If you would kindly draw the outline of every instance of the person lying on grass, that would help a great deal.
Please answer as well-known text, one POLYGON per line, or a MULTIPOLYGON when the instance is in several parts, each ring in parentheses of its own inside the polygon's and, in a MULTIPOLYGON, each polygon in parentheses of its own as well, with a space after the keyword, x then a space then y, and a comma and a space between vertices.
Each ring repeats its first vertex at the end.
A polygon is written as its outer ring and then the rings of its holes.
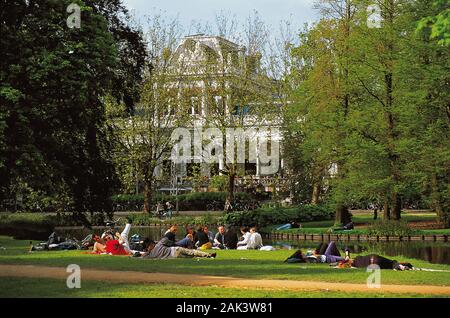
MULTIPOLYGON (((204 252, 200 250, 194 249, 189 249, 178 246, 173 246, 173 242, 170 241, 167 237, 163 237, 158 243, 150 240, 146 253, 143 254, 142 258, 153 259, 180 258, 191 258, 195 257, 212 258, 216 258, 216 253, 210 253, 204 252)), ((135 256, 140 256, 136 254, 135 256)))
POLYGON ((415 268, 411 263, 399 262, 384 257, 376 254, 371 254, 364 256, 358 256, 354 259, 349 259, 341 261, 337 264, 336 268, 366 268, 372 265, 376 265, 380 267, 380 269, 401 270, 399 271, 410 270, 414 270, 415 268))
POLYGON ((330 243, 320 243, 318 248, 308 255, 303 255, 302 250, 297 250, 295 253, 285 260, 285 262, 292 263, 306 263, 304 262, 313 263, 335 263, 341 261, 348 260, 350 256, 348 249, 344 250, 346 255, 345 258, 341 256, 340 252, 336 246, 335 242, 331 241, 330 243))
POLYGON ((93 237, 95 241, 92 253, 97 254, 123 255, 145 254, 143 252, 131 250, 128 238, 131 227, 132 222, 130 218, 127 218, 127 223, 122 233, 118 234, 118 233, 114 236, 110 233, 106 233, 100 238, 97 236, 93 237))

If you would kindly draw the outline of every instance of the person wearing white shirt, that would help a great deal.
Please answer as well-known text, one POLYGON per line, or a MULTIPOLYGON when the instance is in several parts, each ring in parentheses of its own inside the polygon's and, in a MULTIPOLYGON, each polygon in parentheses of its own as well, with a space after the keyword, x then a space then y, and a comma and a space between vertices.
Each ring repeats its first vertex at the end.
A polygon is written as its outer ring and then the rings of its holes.
POLYGON ((250 233, 247 244, 245 245, 238 246, 237 250, 251 250, 256 249, 254 250, 268 251, 272 251, 276 249, 271 246, 265 246, 263 245, 262 236, 257 231, 256 227, 252 227, 247 233, 250 233))
POLYGON ((257 232, 255 227, 251 227, 253 228, 250 228, 250 233, 251 235, 249 239, 249 243, 247 245, 247 249, 259 249, 264 246, 263 245, 262 239, 261 235, 257 232))
POLYGON ((237 249, 239 250, 243 250, 247 249, 247 245, 249 242, 251 235, 247 227, 241 227, 240 231, 241 231, 243 239, 238 242, 237 245, 237 249))

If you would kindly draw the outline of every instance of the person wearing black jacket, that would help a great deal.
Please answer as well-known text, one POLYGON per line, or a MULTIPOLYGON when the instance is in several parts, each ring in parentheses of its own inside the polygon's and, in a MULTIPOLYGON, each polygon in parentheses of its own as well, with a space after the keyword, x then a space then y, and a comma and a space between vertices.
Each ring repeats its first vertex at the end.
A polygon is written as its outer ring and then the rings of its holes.
POLYGON ((227 228, 224 235, 224 244, 227 250, 228 249, 235 249, 237 248, 238 238, 237 234, 231 227, 227 227, 227 228))
POLYGON ((197 246, 199 248, 203 247, 205 249, 210 248, 213 246, 212 245, 205 229, 207 230, 207 227, 203 227, 204 226, 200 227, 196 233, 194 238, 195 246, 197 246), (211 245, 212 246, 207 246, 207 245, 211 245))

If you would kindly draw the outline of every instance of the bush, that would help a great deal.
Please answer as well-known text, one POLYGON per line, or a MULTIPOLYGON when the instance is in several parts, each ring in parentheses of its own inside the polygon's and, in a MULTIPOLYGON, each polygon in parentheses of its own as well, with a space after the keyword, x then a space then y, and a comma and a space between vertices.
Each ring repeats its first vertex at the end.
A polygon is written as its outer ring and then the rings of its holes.
POLYGON ((247 225, 255 225, 259 227, 263 227, 276 224, 280 224, 292 222, 296 222, 298 223, 315 221, 330 220, 334 218, 334 213, 335 212, 324 206, 314 205, 301 205, 287 208, 275 207, 268 207, 262 208, 252 211, 238 212, 230 213, 225 216, 223 221, 228 224, 236 226, 247 225))
POLYGON ((227 191, 228 189, 228 187, 229 177, 225 175, 216 175, 212 177, 211 178, 210 185, 211 187, 216 189, 219 191, 227 191))
MULTIPOLYGON (((181 211, 189 211, 206 210, 207 204, 218 202, 225 202, 227 194, 226 192, 193 192, 189 193, 178 195, 179 209, 181 211)), ((144 198, 143 194, 137 195, 120 194, 112 197, 111 198, 116 211, 143 211, 144 198)), ((159 200, 164 202, 169 201, 175 203, 177 197, 164 194, 157 194, 153 196, 152 203, 154 206, 159 200)), ((234 194, 237 200, 246 201, 250 199, 251 194, 239 192, 234 194)))
POLYGON ((6 213, 0 215, 0 235, 5 235, 12 236, 17 239, 44 239, 48 237, 54 229, 55 223, 49 216, 45 216, 41 214, 23 213, 6 213))
POLYGON ((221 217, 211 216, 213 215, 207 215, 195 217, 182 216, 180 217, 174 217, 170 220, 166 219, 162 220, 153 217, 147 214, 134 214, 129 217, 132 219, 133 225, 142 226, 147 226, 155 224, 176 224, 179 226, 185 226, 192 225, 190 226, 203 225, 212 225, 221 224, 221 217))
POLYGON ((379 236, 406 236, 414 234, 414 230, 409 227, 406 221, 382 220, 373 223, 368 229, 368 234, 374 236, 378 235, 379 236))

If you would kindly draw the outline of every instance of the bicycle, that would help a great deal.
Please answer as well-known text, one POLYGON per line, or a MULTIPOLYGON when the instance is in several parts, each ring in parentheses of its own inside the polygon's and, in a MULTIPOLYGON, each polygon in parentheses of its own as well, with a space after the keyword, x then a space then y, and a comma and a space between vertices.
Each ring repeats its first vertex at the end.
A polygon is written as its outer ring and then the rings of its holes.
POLYGON ((206 206, 207 211, 219 211, 223 209, 224 207, 224 203, 222 202, 217 201, 213 201, 209 203, 206 206))

